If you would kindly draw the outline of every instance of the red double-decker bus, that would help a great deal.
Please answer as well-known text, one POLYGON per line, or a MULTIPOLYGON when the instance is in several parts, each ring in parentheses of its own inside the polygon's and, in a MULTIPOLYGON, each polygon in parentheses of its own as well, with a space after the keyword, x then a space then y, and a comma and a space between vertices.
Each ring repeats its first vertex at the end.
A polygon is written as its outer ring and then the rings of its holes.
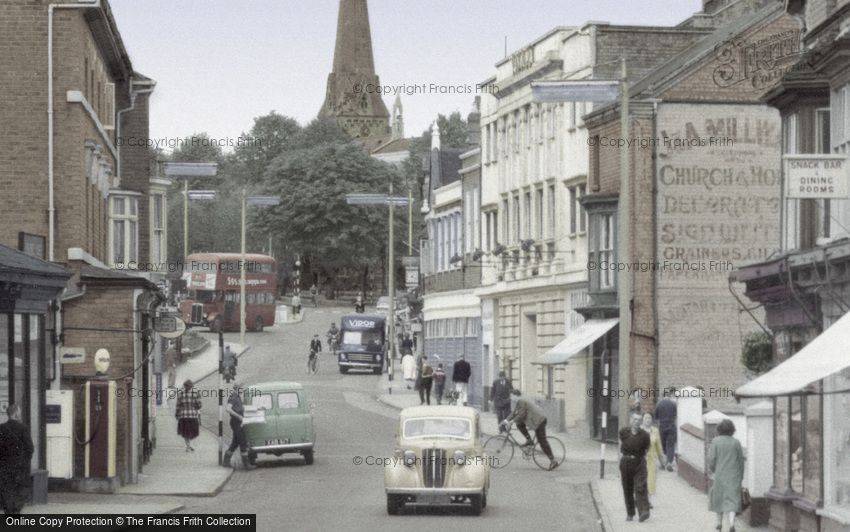
POLYGON ((199 253, 188 256, 183 266, 183 276, 189 296, 180 303, 180 310, 185 323, 194 326, 207 326, 214 332, 240 329, 240 287, 241 269, 246 268, 246 329, 260 331, 266 326, 274 325, 275 315, 275 298, 277 291, 277 277, 274 257, 257 254, 246 254, 244 266, 241 253, 199 253))

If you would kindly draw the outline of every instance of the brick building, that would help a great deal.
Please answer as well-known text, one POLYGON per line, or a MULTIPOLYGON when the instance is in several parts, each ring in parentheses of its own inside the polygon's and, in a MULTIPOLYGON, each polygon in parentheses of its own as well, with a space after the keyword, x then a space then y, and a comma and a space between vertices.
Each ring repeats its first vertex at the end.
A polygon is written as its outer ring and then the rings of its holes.
MULTIPOLYGON (((591 141, 588 195, 582 200, 589 213, 590 304, 581 311, 588 317, 620 318, 620 330, 609 339, 614 388, 624 392, 640 389, 645 409, 652 406, 666 387, 702 386, 709 407, 735 409, 732 391, 747 379, 739 361, 743 336, 756 326, 740 313, 733 291, 742 287, 729 284, 728 277, 735 266, 764 259, 776 253, 779 247, 780 125, 778 113, 759 101, 796 59, 799 49, 799 23, 786 15, 777 1, 742 1, 734 2, 704 2, 701 24, 713 15, 722 26, 644 76, 629 70, 630 88, 629 125, 626 136, 621 133, 619 103, 601 106, 585 117, 591 141), (620 158, 625 149, 628 163, 628 218, 619 220, 622 200, 620 158), (629 294, 620 294, 619 285, 630 286, 629 294), (619 257, 624 249, 628 256, 626 265, 619 257), (628 238, 618 238, 627 225, 628 238)), ((610 405, 612 414, 624 415, 628 403, 610 405)))
MULTIPOLYGON (((153 386, 153 362, 158 355, 156 334, 146 332, 161 297, 144 264, 163 261, 167 231, 165 224, 165 180, 153 178, 145 141, 148 135, 148 100, 155 82, 134 71, 107 0, 91 3, 55 5, 45 0, 11 0, 0 5, 0 33, 9 37, 0 42, 0 82, 5 104, 0 110, 0 143, 0 185, 6 194, 0 217, 0 244, 22 247, 45 260, 64 263, 73 274, 62 297, 56 356, 64 346, 85 349, 86 357, 81 365, 61 364, 58 355, 51 390, 70 389, 79 415, 82 401, 81 381, 94 377, 93 354, 102 347, 110 350, 113 365, 106 377, 142 391, 153 386)), ((77 485, 112 489, 119 483, 133 482, 154 445, 150 399, 119 398, 120 422, 115 475, 100 486, 86 480, 80 458, 84 445, 75 449, 76 463, 60 480, 77 485)), ((82 416, 75 417, 75 434, 84 433, 82 416)))

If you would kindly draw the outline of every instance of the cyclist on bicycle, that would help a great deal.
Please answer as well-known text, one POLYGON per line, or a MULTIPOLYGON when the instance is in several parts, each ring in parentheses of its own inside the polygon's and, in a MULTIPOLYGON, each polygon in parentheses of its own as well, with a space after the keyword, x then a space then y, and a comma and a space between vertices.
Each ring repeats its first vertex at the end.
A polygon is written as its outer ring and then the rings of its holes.
POLYGON ((339 335, 340 331, 336 326, 335 322, 332 322, 329 329, 326 334, 328 343, 329 349, 334 355, 339 345, 339 335))
MULTIPOLYGON (((515 422, 518 429, 526 437, 526 442, 523 446, 533 446, 534 444, 528 430, 529 425, 535 431, 535 435, 540 445, 540 447, 550 460, 549 470, 553 470, 560 465, 555 459, 547 439, 546 434, 547 417, 542 409, 532 401, 521 397, 517 402, 513 412, 499 425, 509 429, 511 422, 515 422)), ((514 394, 520 396, 519 390, 514 390, 514 394)))

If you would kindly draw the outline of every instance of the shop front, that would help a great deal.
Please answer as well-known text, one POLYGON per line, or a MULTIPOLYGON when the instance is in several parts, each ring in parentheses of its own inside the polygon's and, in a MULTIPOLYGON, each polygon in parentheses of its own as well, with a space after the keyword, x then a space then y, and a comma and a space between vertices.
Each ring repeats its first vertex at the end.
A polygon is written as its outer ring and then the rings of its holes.
POLYGON ((52 327, 56 301, 70 276, 61 266, 46 262, 4 246, 0 245, 0 422, 6 422, 6 409, 10 403, 16 404, 21 408, 22 422, 29 427, 35 450, 32 461, 32 469, 43 470, 46 466, 46 428, 44 416, 45 394, 48 385, 54 378, 52 327))

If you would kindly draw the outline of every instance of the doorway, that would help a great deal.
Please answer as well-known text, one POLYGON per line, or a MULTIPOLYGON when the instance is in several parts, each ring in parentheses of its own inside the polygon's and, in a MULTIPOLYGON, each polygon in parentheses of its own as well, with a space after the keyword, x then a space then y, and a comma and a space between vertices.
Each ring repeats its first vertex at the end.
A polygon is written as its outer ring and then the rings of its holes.
POLYGON ((523 394, 538 394, 542 393, 542 385, 540 371, 540 367, 531 363, 537 359, 537 317, 535 313, 531 313, 521 312, 520 341, 521 381, 523 394))

